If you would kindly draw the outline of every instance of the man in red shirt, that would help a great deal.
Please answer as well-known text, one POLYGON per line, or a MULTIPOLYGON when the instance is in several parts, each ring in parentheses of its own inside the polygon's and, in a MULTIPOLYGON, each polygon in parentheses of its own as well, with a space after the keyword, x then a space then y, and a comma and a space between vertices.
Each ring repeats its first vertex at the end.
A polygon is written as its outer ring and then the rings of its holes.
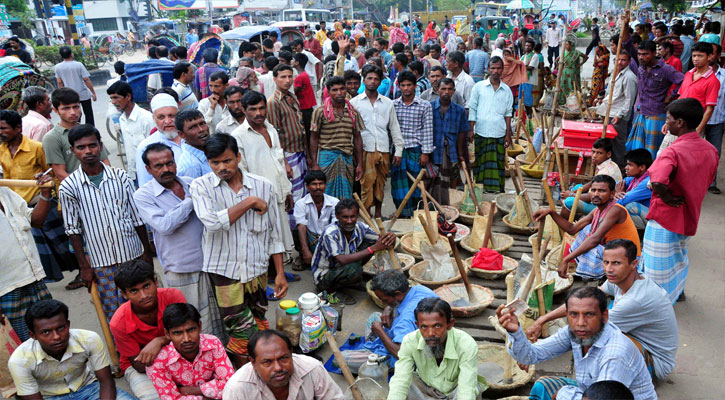
POLYGON ((668 298, 674 303, 683 292, 689 266, 687 242, 696 232, 702 203, 708 188, 713 181, 718 162, 718 156, 715 147, 699 136, 694 128, 703 120, 704 109, 698 100, 690 98, 673 101, 667 108, 667 124, 670 133, 677 138, 671 146, 659 152, 655 161, 649 169, 650 181, 653 193, 647 218, 649 220, 645 230, 642 252, 642 268, 646 276, 652 279, 667 291, 668 298))
POLYGON ((692 60, 694 68, 686 73, 681 86, 679 90, 680 98, 693 98, 699 101, 704 109, 704 114, 696 129, 697 133, 702 137, 706 126, 710 119, 718 102, 718 95, 720 87, 720 83, 709 63, 710 56, 713 52, 713 45, 703 42, 697 42, 692 49, 692 60))
POLYGON ((310 52, 316 57, 322 61, 322 48, 320 43, 314 36, 314 32, 310 29, 305 30, 305 38, 303 47, 310 52))
POLYGON ((170 343, 165 333, 162 318, 164 310, 170 304, 187 302, 180 290, 173 288, 158 288, 152 265, 137 258, 120 265, 115 276, 115 282, 127 302, 123 303, 114 314, 110 323, 110 329, 120 356, 120 366, 135 396, 141 400, 154 400, 160 398, 151 381, 146 374, 146 368, 152 365, 162 347, 170 343))
POLYGON ((681 60, 673 55, 674 48, 671 42, 664 41, 657 44, 657 54, 665 63, 670 65, 674 68, 680 72, 682 72, 682 64, 681 60))
POLYGON ((293 56, 292 65, 297 72, 293 85, 295 94, 299 102, 302 115, 302 119, 306 135, 306 140, 309 141, 311 120, 313 109, 317 104, 314 90, 309 76, 305 70, 309 58, 304 53, 295 53, 293 56))

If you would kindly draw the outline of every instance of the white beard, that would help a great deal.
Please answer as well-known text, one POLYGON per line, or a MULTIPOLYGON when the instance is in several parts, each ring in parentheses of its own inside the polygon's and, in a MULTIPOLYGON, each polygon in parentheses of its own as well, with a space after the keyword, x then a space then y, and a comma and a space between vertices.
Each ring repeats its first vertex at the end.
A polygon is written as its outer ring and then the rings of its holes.
POLYGON ((173 140, 178 137, 178 131, 174 130, 174 131, 167 132, 165 131, 161 131, 165 137, 169 140, 173 140))

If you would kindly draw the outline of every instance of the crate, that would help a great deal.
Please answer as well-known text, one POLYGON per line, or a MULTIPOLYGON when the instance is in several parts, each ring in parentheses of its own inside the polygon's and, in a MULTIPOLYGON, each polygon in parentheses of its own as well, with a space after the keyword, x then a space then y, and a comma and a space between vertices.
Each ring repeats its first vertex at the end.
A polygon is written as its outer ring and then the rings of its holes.
MULTIPOLYGON (((594 142, 601 137, 603 126, 603 124, 592 123, 577 121, 563 120, 562 123, 561 134, 564 139, 563 143, 565 147, 574 148, 591 149, 594 142)), ((605 137, 611 139, 616 137, 617 133, 613 126, 609 123, 605 137)))

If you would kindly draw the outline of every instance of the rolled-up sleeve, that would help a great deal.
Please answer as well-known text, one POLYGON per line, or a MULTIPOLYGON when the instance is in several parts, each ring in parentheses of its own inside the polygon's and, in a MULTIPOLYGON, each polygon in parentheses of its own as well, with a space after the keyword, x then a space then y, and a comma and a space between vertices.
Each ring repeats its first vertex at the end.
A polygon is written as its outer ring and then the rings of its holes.
POLYGON ((434 145, 433 128, 433 121, 432 108, 427 101, 423 113, 422 139, 422 144, 421 149, 422 153, 428 154, 432 153, 435 147, 434 145))
MULTIPOLYGON (((280 224, 278 224, 279 212, 278 206, 276 200, 276 195, 273 188, 268 193, 266 200, 268 207, 267 214, 271 228, 269 242, 269 255, 284 253, 285 250, 280 229, 280 224)), ((251 208, 248 212, 254 212, 251 208)), ((229 224, 227 214, 227 225, 229 224)), ((286 229, 289 229, 288 225, 286 229)))
POLYGON ((64 225, 66 235, 82 235, 82 230, 80 218, 80 206, 78 201, 72 188, 65 184, 68 178, 59 187, 59 199, 61 206, 64 225))
POLYGON ((554 358, 572 349, 568 329, 559 329, 554 336, 551 336, 534 344, 530 343, 520 328, 515 334, 508 333, 509 344, 507 349, 509 353, 517 362, 528 365, 531 365, 554 358))
POLYGON ((216 232, 230 229, 230 222, 227 208, 220 210, 214 210, 213 206, 214 202, 212 196, 212 188, 206 188, 203 181, 197 179, 192 182, 190 186, 190 191, 195 212, 197 216, 209 232, 216 232))

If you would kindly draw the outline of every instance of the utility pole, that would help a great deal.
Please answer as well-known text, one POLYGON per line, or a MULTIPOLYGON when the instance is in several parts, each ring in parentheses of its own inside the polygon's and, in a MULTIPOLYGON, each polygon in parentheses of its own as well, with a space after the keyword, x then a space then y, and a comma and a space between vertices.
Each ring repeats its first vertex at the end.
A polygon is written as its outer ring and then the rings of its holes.
POLYGON ((350 0, 350 11, 351 21, 354 20, 354 13, 353 0, 350 0))
POLYGON ((72 4, 71 0, 65 0, 65 5, 70 29, 72 38, 72 45, 79 45, 79 36, 77 32, 77 28, 75 22, 75 18, 73 14, 72 4))

